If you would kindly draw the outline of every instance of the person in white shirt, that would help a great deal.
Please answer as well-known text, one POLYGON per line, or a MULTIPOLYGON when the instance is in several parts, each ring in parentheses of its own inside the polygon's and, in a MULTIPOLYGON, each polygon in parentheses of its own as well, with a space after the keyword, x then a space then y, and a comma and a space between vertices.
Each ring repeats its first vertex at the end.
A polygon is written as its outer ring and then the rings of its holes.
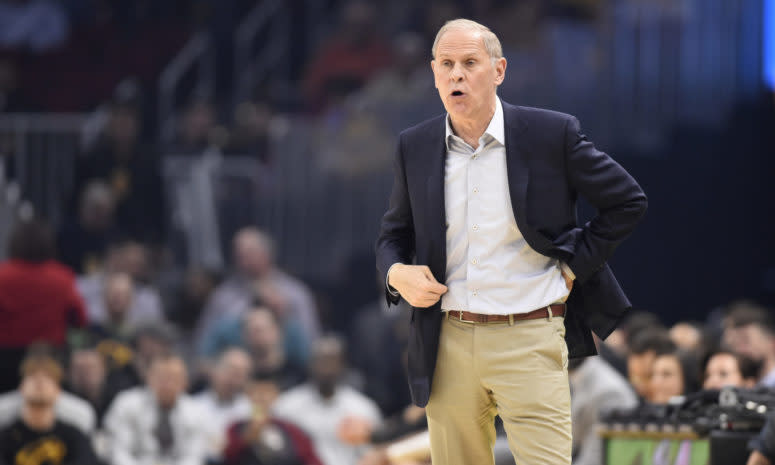
POLYGON ((207 450, 208 458, 215 462, 220 462, 225 442, 225 435, 228 427, 233 423, 250 417, 252 410, 251 403, 245 393, 245 388, 251 373, 252 362, 247 352, 238 348, 232 348, 224 351, 220 356, 210 376, 210 388, 194 396, 194 401, 198 406, 205 418, 207 450))
POLYGON ((336 338, 328 336, 320 339, 314 344, 310 366, 311 381, 286 392, 279 397, 273 407, 273 414, 279 419, 288 421, 298 426, 309 435, 322 462, 326 465, 356 465, 358 459, 365 451, 365 446, 361 446, 362 438, 382 422, 381 414, 375 402, 354 389, 339 383, 345 371, 345 362, 342 342, 336 338))
POLYGON ((151 362, 146 386, 134 388, 120 393, 111 405, 104 419, 104 425, 109 443, 107 461, 113 465, 202 465, 206 459, 206 425, 208 421, 196 403, 185 392, 187 381, 186 368, 182 358, 174 356, 159 356, 151 362))
POLYGON ((448 465, 493 464, 494 416, 502 418, 512 453, 519 464, 552 465, 571 464, 571 409, 567 370, 568 359, 596 354, 592 331, 605 340, 631 305, 607 263, 617 246, 632 232, 647 208, 647 198, 638 184, 614 159, 599 150, 586 138, 576 117, 552 111, 512 105, 499 99, 496 91, 505 78, 507 65, 498 37, 485 26, 469 20, 459 19, 447 22, 438 32, 431 50, 435 86, 447 112, 401 132, 394 164, 394 184, 376 245, 377 268, 386 281, 386 299, 394 305, 402 298, 412 305, 408 349, 409 388, 414 402, 427 410, 433 462, 448 465), (577 199, 584 196, 598 211, 588 223, 578 223, 577 199))

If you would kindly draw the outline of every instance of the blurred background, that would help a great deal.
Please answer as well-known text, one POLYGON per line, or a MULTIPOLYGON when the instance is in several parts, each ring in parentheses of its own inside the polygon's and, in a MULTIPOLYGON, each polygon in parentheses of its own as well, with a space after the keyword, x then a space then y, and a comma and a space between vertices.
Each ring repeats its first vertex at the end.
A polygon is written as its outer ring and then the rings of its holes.
MULTIPOLYGON (((650 199, 646 218, 610 262, 634 306, 669 326, 681 321, 718 323, 734 301, 770 308, 775 302, 775 207, 775 0, 373 0, 1 0, 0 11, 0 240, 6 264, 44 249, 76 275, 77 296, 65 308, 83 308, 67 321, 88 330, 43 336, 28 328, 0 336, 8 390, 18 386, 17 366, 32 342, 41 340, 61 348, 60 357, 118 339, 137 354, 143 329, 172 344, 185 360, 193 385, 207 389, 223 348, 238 345, 270 365, 267 346, 282 346, 283 389, 304 380, 321 334, 337 333, 356 384, 388 416, 409 403, 401 369, 402 313, 383 311, 372 249, 392 181, 392 156, 398 131, 444 111, 433 86, 430 48, 437 29, 450 18, 469 17, 489 26, 500 37, 509 67, 499 93, 505 101, 575 114, 592 141, 622 164, 640 183, 650 199), (255 318, 253 334, 247 316, 268 307, 272 319, 255 318)), ((8 309, 33 297, 0 287, 0 299, 8 309)), ((50 283, 38 275, 40 282, 13 275, 28 293, 35 294, 50 283)), ((109 363, 121 357, 111 345, 109 363)), ((595 213, 582 204, 582 219, 595 213)))

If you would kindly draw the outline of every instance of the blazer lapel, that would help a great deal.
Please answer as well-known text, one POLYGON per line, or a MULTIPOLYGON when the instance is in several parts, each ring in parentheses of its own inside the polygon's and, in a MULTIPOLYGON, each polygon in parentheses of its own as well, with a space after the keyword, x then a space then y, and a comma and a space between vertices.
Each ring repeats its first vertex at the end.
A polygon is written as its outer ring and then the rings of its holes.
POLYGON ((427 206, 428 210, 423 213, 428 219, 431 244, 429 249, 433 255, 429 267, 438 281, 444 283, 446 278, 446 226, 445 191, 445 172, 446 150, 445 137, 446 127, 445 118, 441 118, 429 138, 425 156, 428 161, 427 196, 428 201, 427 206))
POLYGON ((537 251, 546 250, 551 246, 551 241, 535 231, 529 226, 526 215, 527 195, 527 190, 529 183, 529 166, 528 161, 530 154, 530 147, 528 135, 525 131, 528 125, 524 118, 520 118, 520 111, 518 107, 502 102, 504 113, 505 137, 508 184, 513 213, 518 227, 521 233, 531 247, 537 251))

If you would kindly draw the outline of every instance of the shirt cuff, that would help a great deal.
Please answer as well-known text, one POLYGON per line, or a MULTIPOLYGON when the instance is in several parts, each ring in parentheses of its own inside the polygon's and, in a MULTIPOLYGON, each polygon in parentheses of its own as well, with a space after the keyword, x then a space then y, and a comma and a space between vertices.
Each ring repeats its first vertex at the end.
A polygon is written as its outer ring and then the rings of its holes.
POLYGON ((576 277, 575 275, 569 266, 564 262, 560 262, 560 265, 562 272, 572 280, 575 281, 576 277))
POLYGON ((391 295, 395 297, 399 297, 399 292, 389 285, 389 275, 394 266, 395 266, 400 263, 398 262, 391 265, 386 274, 385 282, 386 288, 390 294, 391 295))

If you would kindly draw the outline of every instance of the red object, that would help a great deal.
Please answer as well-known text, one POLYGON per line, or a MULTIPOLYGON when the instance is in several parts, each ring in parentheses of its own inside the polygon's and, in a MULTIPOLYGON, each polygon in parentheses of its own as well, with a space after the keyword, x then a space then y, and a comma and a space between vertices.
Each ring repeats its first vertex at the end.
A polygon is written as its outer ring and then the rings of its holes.
POLYGON ((0 264, 0 348, 24 347, 34 342, 43 342, 63 346, 68 326, 84 326, 86 322, 85 306, 76 286, 75 276, 71 270, 58 262, 50 261, 34 263, 17 260, 10 260, 0 264))
MULTIPOLYGON (((289 423, 275 419, 270 419, 271 423, 285 431, 290 437, 295 447, 296 454, 303 460, 304 465, 324 465, 317 456, 312 443, 308 436, 299 428, 289 423)), ((238 422, 229 427, 227 434, 227 444, 224 451, 224 457, 226 465, 238 464, 244 450, 252 446, 243 439, 243 430, 247 425, 248 422, 238 422)))

